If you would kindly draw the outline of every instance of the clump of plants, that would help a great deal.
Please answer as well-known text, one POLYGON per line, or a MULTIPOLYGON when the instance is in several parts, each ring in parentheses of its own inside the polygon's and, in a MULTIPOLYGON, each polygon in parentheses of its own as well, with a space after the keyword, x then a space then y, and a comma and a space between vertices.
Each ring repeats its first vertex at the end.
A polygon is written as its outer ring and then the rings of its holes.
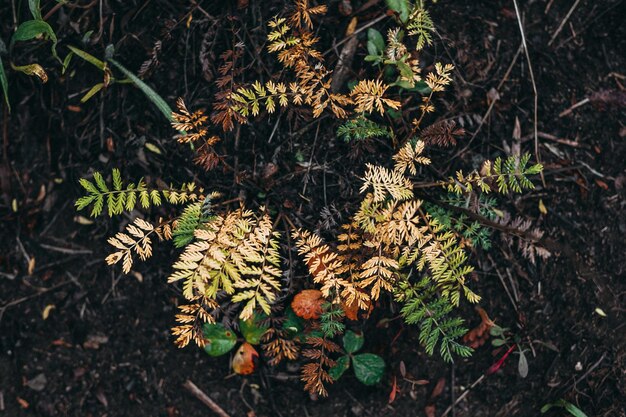
POLYGON ((490 247, 493 228, 510 231, 523 224, 526 232, 512 237, 527 257, 550 255, 527 236, 542 237, 521 220, 510 220, 498 206, 498 196, 534 189, 531 178, 542 171, 542 166, 530 163, 530 154, 501 156, 448 177, 437 176, 437 167, 446 163, 431 156, 431 149, 454 146, 465 133, 452 121, 440 121, 424 127, 429 114, 436 112, 435 97, 452 82, 453 65, 435 62, 427 73, 420 63, 420 51, 431 44, 434 26, 423 1, 387 0, 393 25, 384 35, 371 27, 367 32, 366 53, 362 72, 370 78, 350 80, 345 88, 332 88, 333 72, 325 63, 313 30, 314 20, 326 12, 326 6, 311 6, 307 0, 296 0, 290 10, 268 22, 267 51, 275 55, 283 70, 273 78, 242 85, 237 79, 243 72, 235 65, 243 47, 225 51, 211 116, 202 111, 190 111, 181 99, 172 117, 178 142, 193 144, 198 165, 212 170, 221 160, 212 147, 236 125, 289 108, 304 109, 300 117, 318 118, 325 114, 337 124, 337 137, 352 144, 377 138, 389 141, 395 150, 391 158, 363 166, 359 200, 354 204, 351 217, 333 229, 326 240, 315 231, 295 226, 297 219, 287 219, 292 228, 289 236, 277 232, 272 207, 245 208, 219 205, 220 195, 195 182, 166 187, 140 181, 126 182, 117 168, 106 177, 99 172, 79 182, 87 193, 76 201, 77 210, 89 209, 94 217, 106 212, 110 217, 140 209, 146 211, 162 204, 181 206, 177 216, 151 221, 137 217, 108 241, 113 250, 106 260, 109 265, 120 263, 125 274, 131 271, 136 260, 150 259, 155 241, 170 241, 180 252, 172 264, 168 282, 180 287, 183 299, 172 332, 177 346, 184 347, 193 342, 212 356, 224 355, 237 347, 232 362, 233 370, 242 374, 252 373, 259 357, 271 367, 286 361, 301 361, 301 377, 307 392, 327 396, 327 387, 352 368, 357 379, 365 384, 376 384, 383 378, 385 366, 382 356, 368 351, 367 338, 360 330, 372 314, 390 318, 397 310, 406 324, 414 327, 426 352, 449 361, 471 355, 473 349, 462 340, 468 330, 456 311, 462 303, 477 304, 482 300, 471 280, 475 262, 471 259, 490 247), (296 280, 289 279, 286 251, 297 251, 309 278, 296 280))

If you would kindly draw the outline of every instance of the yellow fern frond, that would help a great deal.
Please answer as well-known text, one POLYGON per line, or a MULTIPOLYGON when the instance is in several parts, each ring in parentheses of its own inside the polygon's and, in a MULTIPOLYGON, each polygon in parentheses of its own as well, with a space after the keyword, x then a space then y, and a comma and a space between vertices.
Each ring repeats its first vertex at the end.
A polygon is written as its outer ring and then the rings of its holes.
POLYGON ((414 144, 408 142, 401 148, 399 152, 394 155, 393 158, 395 160, 394 171, 404 174, 407 169, 413 175, 417 175, 417 169, 416 164, 427 165, 431 163, 430 159, 421 155, 424 149, 424 141, 419 140, 414 144))
POLYGON ((388 195, 397 200, 405 200, 413 197, 412 185, 411 181, 398 171, 392 171, 380 166, 370 164, 366 164, 367 169, 360 192, 363 192, 372 187, 374 202, 379 202, 385 200, 388 195))
POLYGON ((400 102, 390 99, 384 98, 383 95, 389 87, 388 85, 379 80, 362 80, 352 89, 351 94, 356 106, 355 111, 361 113, 377 111, 382 115, 384 114, 384 104, 396 110, 400 109, 400 102))

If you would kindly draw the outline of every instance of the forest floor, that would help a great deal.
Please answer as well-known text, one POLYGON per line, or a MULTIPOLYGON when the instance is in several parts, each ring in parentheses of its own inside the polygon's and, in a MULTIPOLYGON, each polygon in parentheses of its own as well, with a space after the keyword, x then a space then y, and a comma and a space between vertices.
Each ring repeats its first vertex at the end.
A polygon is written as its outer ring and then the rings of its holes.
MULTIPOLYGON (((313 399, 303 389, 296 366, 266 367, 247 377, 232 375, 227 361, 209 357, 197 348, 176 349, 169 332, 180 292, 166 282, 172 251, 164 247, 129 277, 105 264, 106 238, 119 230, 120 222, 101 218, 92 223, 77 215, 72 204, 81 193, 77 181, 95 169, 106 171, 119 166, 130 179, 145 176, 176 183, 195 177, 188 150, 172 141, 173 131, 140 91, 129 85, 113 85, 83 105, 79 98, 102 77, 95 69, 76 60, 66 75, 49 55, 48 44, 24 46, 11 58, 22 64, 34 57, 47 69, 50 80, 45 84, 22 74, 10 73, 12 113, 2 104, 0 118, 3 145, 0 171, 0 416, 207 416, 213 413, 182 386, 191 380, 232 416, 442 416, 453 402, 458 402, 448 416, 538 416, 543 405, 564 399, 592 416, 626 416, 626 121, 623 96, 626 83, 626 1, 519 1, 530 61, 520 47, 522 40, 513 1, 439 1, 429 6, 438 30, 426 61, 435 59, 456 65, 452 90, 443 100, 436 117, 455 119, 468 132, 458 145, 437 155, 442 162, 458 153, 458 161, 469 164, 517 146, 534 153, 534 77, 538 101, 538 150, 546 170, 535 191, 509 201, 509 208, 533 220, 555 244, 551 259, 534 264, 499 244, 477 264, 481 305, 495 322, 518 333, 528 348, 528 377, 520 378, 513 354, 501 370, 480 380, 462 399, 458 398, 502 355, 488 344, 453 365, 427 356, 419 346, 415 332, 395 324, 372 329, 370 348, 387 359, 388 373, 379 386, 364 387, 348 376, 331 386, 329 398, 313 399), (587 97, 591 101, 560 117, 561 112, 587 97), (393 403, 389 401, 394 377, 399 390, 393 403), (401 366, 411 378, 400 377, 401 366)), ((162 50, 143 79, 171 103, 180 95, 195 107, 210 106, 214 91, 211 83, 222 52, 242 40, 253 54, 263 54, 264 22, 285 9, 283 0, 225 2, 157 0, 147 1, 80 1, 57 6, 55 1, 41 1, 44 17, 56 29, 62 56, 91 29, 91 41, 84 49, 102 57, 106 44, 115 42, 118 59, 136 73, 158 40, 162 50), (204 38, 206 57, 199 56, 204 38)), ((245 181, 233 184, 233 172, 196 173, 195 179, 231 198, 289 208, 304 222, 316 224, 321 208, 332 204, 342 212, 356 200, 363 163, 389 157, 391 150, 383 141, 359 152, 335 138, 336 125, 299 121, 291 116, 238 127, 220 150, 245 181), (295 154, 312 163, 310 170, 289 162, 295 154)), ((329 1, 329 13, 320 19, 323 44, 329 63, 337 62, 337 50, 352 16, 340 14, 337 1, 329 1)), ((6 0, 0 8, 0 37, 7 43, 17 20, 28 15, 24 2, 6 0)), ((383 1, 351 1, 360 27, 386 13, 383 1)), ((471 327, 480 322, 477 314, 467 307, 471 327)), ((562 408, 545 415, 564 415, 562 408)))

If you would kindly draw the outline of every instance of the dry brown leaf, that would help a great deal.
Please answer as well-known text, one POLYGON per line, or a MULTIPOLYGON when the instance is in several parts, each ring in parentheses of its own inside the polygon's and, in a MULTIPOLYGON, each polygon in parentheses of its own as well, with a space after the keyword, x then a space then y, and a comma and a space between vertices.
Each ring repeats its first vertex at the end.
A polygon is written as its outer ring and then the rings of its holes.
POLYGON ((306 319, 318 319, 322 312, 322 305, 324 301, 321 290, 304 290, 295 296, 291 304, 292 309, 297 316, 306 319))
POLYGON ((467 345, 473 349, 475 349, 481 346, 488 340, 490 335, 489 331, 495 324, 488 316, 485 310, 481 308, 476 308, 481 318, 481 322, 478 326, 471 330, 466 333, 463 338, 463 342, 467 345))

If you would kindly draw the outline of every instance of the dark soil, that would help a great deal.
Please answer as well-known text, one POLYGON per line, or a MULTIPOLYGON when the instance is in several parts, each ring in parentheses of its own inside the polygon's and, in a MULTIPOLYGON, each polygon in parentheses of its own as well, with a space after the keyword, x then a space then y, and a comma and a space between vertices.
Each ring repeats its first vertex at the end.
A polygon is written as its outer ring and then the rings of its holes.
MULTIPOLYGON (((276 116, 234 130, 220 150, 241 181, 234 184, 232 170, 204 173, 189 162, 189 149, 174 143, 169 125, 138 90, 129 85, 114 85, 82 105, 79 99, 102 75, 76 57, 65 75, 49 54, 49 43, 35 42, 17 46, 10 57, 16 65, 41 62, 51 78, 45 85, 26 75, 9 72, 12 113, 2 103, 0 119, 3 144, 0 165, 0 416, 205 416, 213 413, 181 386, 189 378, 232 416, 405 416, 440 415, 504 353, 487 345, 453 366, 426 355, 418 345, 415 331, 393 322, 383 329, 367 324, 367 348, 386 357, 388 373, 381 385, 367 389, 350 376, 331 386, 328 399, 313 399, 301 389, 297 368, 284 365, 275 370, 262 365, 252 377, 231 376, 228 361, 209 357, 197 348, 176 349, 169 332, 180 292, 165 282, 172 251, 164 245, 150 261, 137 267, 138 274, 126 276, 104 264, 106 238, 120 229, 120 222, 102 218, 84 225, 72 206, 80 193, 77 180, 95 169, 106 171, 119 166, 129 180, 143 176, 175 183, 194 179, 225 194, 225 198, 242 197, 247 204, 286 209, 304 225, 316 225, 321 207, 332 203, 345 214, 358 197, 358 177, 365 161, 386 161, 392 150, 383 140, 349 160, 350 146, 335 139, 335 126, 286 113, 269 144, 276 116), (298 170, 291 161, 298 152, 320 169, 298 170), (271 182, 261 174, 271 161, 279 166, 271 182), (400 360, 411 379, 428 381, 415 385, 400 376, 400 360), (439 380, 446 384, 442 393, 431 400, 430 394, 439 380), (394 376, 401 392, 388 404, 394 376), (149 152, 146 142, 159 147, 161 154, 149 152), (54 306, 46 320, 42 315, 47 306, 54 306)), ((476 290, 483 296, 482 306, 499 325, 515 330, 528 348, 529 374, 525 379, 518 376, 516 355, 512 355, 500 371, 483 379, 454 409, 454 416, 538 416, 543 405, 564 398, 591 416, 626 416, 626 363, 624 313, 626 290, 626 132, 624 107, 595 103, 579 107, 563 118, 558 113, 598 91, 624 91, 626 58, 626 2, 582 0, 552 43, 548 43, 574 2, 519 1, 538 95, 539 152, 545 167, 545 185, 520 198, 510 200, 507 209, 534 220, 552 242, 553 257, 535 265, 499 242, 489 255, 478 258, 476 290)), ((86 51, 103 57, 106 44, 115 43, 117 58, 136 73, 157 39, 163 41, 158 65, 143 78, 171 103, 180 95, 195 108, 210 105, 215 89, 204 77, 198 54, 206 31, 215 32, 210 48, 210 73, 219 63, 218 54, 241 40, 247 45, 245 81, 256 79, 257 59, 272 62, 263 49, 266 20, 284 10, 284 1, 254 1, 242 9, 226 1, 191 2, 170 0, 78 1, 59 7, 47 19, 57 32, 61 57, 90 30, 94 31, 86 51)), ((513 147, 516 119, 520 121, 522 149, 533 152, 533 87, 525 54, 516 54, 522 42, 513 1, 440 1, 431 8, 439 33, 423 61, 439 60, 456 64, 454 88, 439 105, 438 117, 451 117, 464 124, 468 134, 456 148, 432 155, 449 173, 456 165, 469 166, 513 147), (496 88, 500 98, 489 113, 488 96, 496 88), (452 167, 445 162, 460 152, 452 167)), ((332 0, 320 34, 325 49, 342 40, 348 21, 332 0)), ((8 44, 16 15, 21 22, 28 17, 26 2, 5 0, 0 8, 0 37, 8 44)), ((382 1, 358 15, 360 25, 385 13, 382 1)), ((44 16, 58 3, 43 0, 44 16)), ((466 315, 477 325, 478 317, 467 307, 466 315)), ((352 1, 355 11, 364 2, 352 1)))

